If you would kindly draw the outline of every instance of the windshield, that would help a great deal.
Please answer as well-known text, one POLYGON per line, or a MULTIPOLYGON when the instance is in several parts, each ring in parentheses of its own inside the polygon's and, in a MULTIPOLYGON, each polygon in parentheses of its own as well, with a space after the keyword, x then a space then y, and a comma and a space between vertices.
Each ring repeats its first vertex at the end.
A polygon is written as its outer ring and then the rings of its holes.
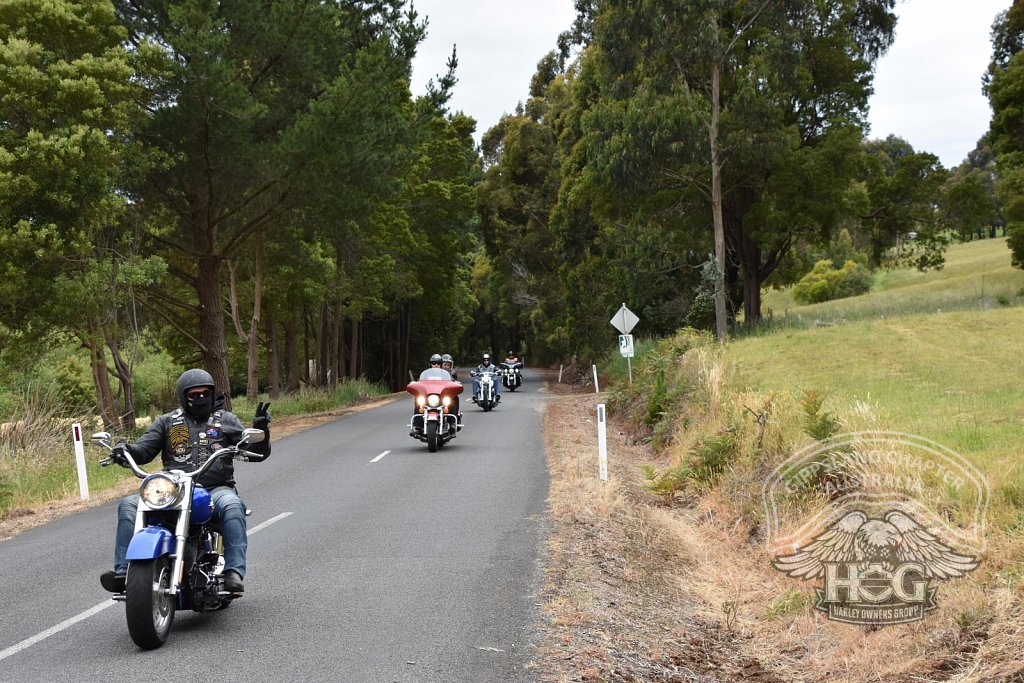
POLYGON ((440 368, 429 368, 421 372, 418 380, 451 380, 451 376, 449 372, 440 368))

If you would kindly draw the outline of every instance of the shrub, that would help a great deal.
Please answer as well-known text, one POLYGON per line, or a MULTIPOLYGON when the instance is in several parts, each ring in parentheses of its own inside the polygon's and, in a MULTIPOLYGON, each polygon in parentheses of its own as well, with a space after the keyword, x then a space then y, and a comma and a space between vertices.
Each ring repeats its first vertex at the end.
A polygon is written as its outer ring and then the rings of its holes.
POLYGON ((863 294, 871 290, 872 276, 865 267, 850 260, 846 261, 841 269, 834 269, 830 260, 824 259, 817 262, 811 272, 804 276, 793 288, 794 299, 801 304, 818 303, 863 294))
POLYGON ((648 483, 647 488, 654 493, 664 497, 664 503, 671 508, 674 502, 675 493, 685 489, 693 474, 688 464, 684 464, 660 471, 651 464, 642 465, 641 468, 648 483))
POLYGON ((691 466, 693 479, 700 484, 714 485, 738 452, 738 442, 730 432, 704 438, 694 450, 691 466))

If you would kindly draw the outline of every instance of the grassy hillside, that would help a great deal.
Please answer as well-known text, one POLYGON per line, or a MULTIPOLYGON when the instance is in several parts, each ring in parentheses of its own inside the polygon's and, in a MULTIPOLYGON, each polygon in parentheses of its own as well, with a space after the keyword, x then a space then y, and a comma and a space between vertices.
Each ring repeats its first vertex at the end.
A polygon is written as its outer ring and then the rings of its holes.
POLYGON ((784 319, 790 322, 838 321, 885 317, 915 313, 932 313, 956 310, 982 310, 1024 304, 1024 271, 1011 267, 1011 255, 1004 239, 988 239, 950 246, 946 256, 946 265, 942 270, 923 273, 908 269, 881 272, 876 275, 874 289, 868 294, 830 302, 800 306, 793 300, 790 289, 767 291, 763 298, 763 313, 777 323, 784 319))
POLYGON ((721 347, 708 335, 682 329, 674 338, 638 343, 633 386, 625 383, 625 362, 609 357, 612 409, 627 418, 632 438, 647 440, 656 448, 645 471, 649 501, 683 502, 661 516, 632 513, 651 528, 642 531, 666 548, 667 566, 695 566, 683 580, 706 619, 729 631, 749 634, 740 651, 787 678, 796 670, 807 680, 945 680, 948 673, 963 681, 1020 680, 1019 640, 1024 628, 1024 535, 1024 341, 1024 272, 1012 268, 1004 240, 989 240, 951 247, 944 270, 925 274, 909 270, 879 274, 876 289, 864 296, 812 306, 793 306, 787 292, 769 292, 764 302, 775 310, 774 321, 721 347), (816 599, 809 582, 794 581, 774 569, 764 539, 769 520, 760 502, 764 483, 776 467, 802 449, 837 434, 868 430, 908 433, 930 440, 970 461, 987 481, 992 498, 982 527, 972 515, 980 494, 893 461, 865 460, 783 493, 778 500, 782 524, 798 525, 834 500, 829 481, 852 486, 860 493, 885 492, 903 474, 902 492, 962 530, 985 531, 986 544, 978 569, 963 579, 942 583, 940 607, 917 626, 879 630, 851 640, 848 626, 829 623, 811 608, 816 599))

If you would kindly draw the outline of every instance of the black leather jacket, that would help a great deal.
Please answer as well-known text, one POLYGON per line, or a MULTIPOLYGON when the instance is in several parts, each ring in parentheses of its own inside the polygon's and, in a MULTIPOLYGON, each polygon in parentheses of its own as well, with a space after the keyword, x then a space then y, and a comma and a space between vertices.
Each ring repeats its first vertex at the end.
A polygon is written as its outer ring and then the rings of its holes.
MULTIPOLYGON (((245 427, 236 415, 226 410, 216 410, 204 421, 197 421, 180 408, 157 418, 136 442, 127 446, 134 460, 140 464, 149 463, 161 452, 164 469, 178 469, 188 472, 196 469, 207 460, 212 453, 223 446, 237 444, 245 427)), ((198 483, 207 488, 219 486, 234 486, 233 461, 226 457, 220 459, 198 479, 198 483)), ((263 456, 249 460, 264 460, 270 456, 269 433, 266 441, 250 446, 246 450, 263 456)))

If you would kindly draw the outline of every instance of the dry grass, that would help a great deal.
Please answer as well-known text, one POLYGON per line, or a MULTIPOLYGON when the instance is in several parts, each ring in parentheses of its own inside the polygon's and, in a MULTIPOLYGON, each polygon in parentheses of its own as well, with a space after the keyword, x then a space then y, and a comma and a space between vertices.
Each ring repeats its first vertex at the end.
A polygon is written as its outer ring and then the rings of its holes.
MULTIPOLYGON (((939 584, 938 608, 919 623, 875 629, 832 622, 814 608, 813 584, 792 579, 773 569, 764 543, 759 494, 766 463, 792 451, 792 434, 800 432, 798 400, 791 395, 728 391, 733 372, 723 357, 703 351, 692 366, 699 378, 693 397, 702 403, 701 433, 728 431, 744 446, 729 470, 715 485, 676 495, 672 508, 650 492, 639 467, 650 462, 666 468, 686 458, 701 439, 697 429, 680 432, 660 455, 635 441, 634 425, 621 420, 609 422, 610 480, 604 484, 598 479, 595 404, 601 399, 589 393, 550 400, 544 422, 552 478, 550 559, 544 593, 546 634, 536 662, 543 681, 842 681, 847 682, 1024 681, 1024 538, 1008 530, 992 533, 980 568, 965 578, 939 584), (772 418, 762 425, 755 418, 766 411, 772 418)), ((843 428, 881 427, 873 406, 862 402, 844 416, 843 428)))
POLYGON ((784 680, 765 672, 758 662, 735 648, 743 635, 704 612, 687 581, 702 563, 702 546, 678 531, 678 519, 670 509, 657 507, 645 489, 639 465, 651 458, 645 447, 628 444, 623 433, 613 428, 609 434, 609 481, 601 482, 598 475, 595 407, 598 397, 591 394, 558 398, 549 401, 544 420, 552 482, 550 502, 552 521, 544 594, 545 634, 536 659, 537 674, 543 681, 647 681, 784 680))
MULTIPOLYGON (((76 490, 68 493, 63 497, 44 502, 17 506, 8 514, 0 518, 0 541, 16 536, 24 531, 85 509, 101 505, 130 493, 138 486, 138 480, 132 477, 104 489, 91 491, 89 500, 80 501, 76 490)), ((272 439, 276 440, 337 419, 342 416, 371 409, 404 397, 404 391, 378 400, 368 400, 356 405, 305 415, 288 416, 274 419, 273 424, 272 439)), ((58 447, 66 448, 62 440, 58 447)), ((87 458, 93 457, 87 448, 87 458)), ((0 448, 0 458, 4 454, 0 448)))

